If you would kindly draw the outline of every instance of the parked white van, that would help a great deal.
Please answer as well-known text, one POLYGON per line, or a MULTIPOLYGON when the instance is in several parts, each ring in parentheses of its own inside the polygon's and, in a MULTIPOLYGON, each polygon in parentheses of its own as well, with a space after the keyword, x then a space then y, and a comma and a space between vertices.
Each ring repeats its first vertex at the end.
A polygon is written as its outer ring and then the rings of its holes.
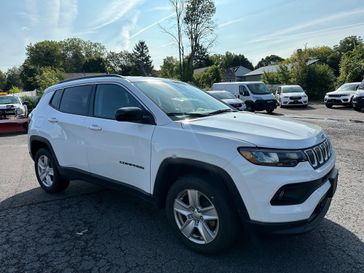
POLYGON ((213 90, 225 90, 230 92, 236 97, 240 99, 245 103, 247 111, 260 111, 265 110, 269 113, 272 113, 277 106, 277 102, 275 98, 271 92, 266 86, 263 82, 223 82, 219 83, 214 83, 212 87, 213 90))

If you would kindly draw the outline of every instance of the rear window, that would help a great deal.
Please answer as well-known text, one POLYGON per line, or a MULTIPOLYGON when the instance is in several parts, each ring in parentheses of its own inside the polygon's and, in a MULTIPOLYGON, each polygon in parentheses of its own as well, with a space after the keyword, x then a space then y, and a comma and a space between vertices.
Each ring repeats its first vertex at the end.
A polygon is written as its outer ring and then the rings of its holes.
POLYGON ((52 98, 50 104, 53 108, 58 109, 59 107, 62 95, 62 91, 64 90, 56 90, 54 93, 52 98))
POLYGON ((92 86, 90 85, 84 85, 86 86, 81 86, 68 88, 63 91, 63 94, 62 99, 60 105, 60 111, 67 113, 79 115, 88 115, 89 111, 90 99, 92 90, 92 86))

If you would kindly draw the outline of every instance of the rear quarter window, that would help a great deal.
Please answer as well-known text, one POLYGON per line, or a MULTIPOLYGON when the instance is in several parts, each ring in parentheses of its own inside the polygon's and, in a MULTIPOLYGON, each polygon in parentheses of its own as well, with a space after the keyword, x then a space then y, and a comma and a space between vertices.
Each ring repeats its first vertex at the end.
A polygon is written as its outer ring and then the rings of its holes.
POLYGON ((51 99, 50 104, 53 108, 58 109, 59 109, 59 107, 63 91, 64 90, 56 90, 53 95, 51 99))

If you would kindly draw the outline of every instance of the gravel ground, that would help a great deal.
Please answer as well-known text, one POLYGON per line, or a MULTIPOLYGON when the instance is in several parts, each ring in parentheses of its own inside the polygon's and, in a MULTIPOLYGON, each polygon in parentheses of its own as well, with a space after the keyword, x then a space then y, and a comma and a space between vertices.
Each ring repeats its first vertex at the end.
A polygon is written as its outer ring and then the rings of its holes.
POLYGON ((28 154, 25 135, 4 136, 0 138, 0 152, 1 156, 0 173, 0 272, 225 272, 364 272, 364 179, 363 175, 364 163, 364 114, 347 109, 326 109, 321 105, 314 105, 313 109, 277 109, 276 115, 284 115, 321 125, 328 133, 338 153, 337 166, 340 171, 340 178, 336 194, 326 218, 315 231, 301 236, 278 237, 258 235, 253 233, 240 240, 234 249, 223 255, 208 257, 195 254, 184 247, 174 236, 168 226, 163 210, 159 210, 137 198, 79 181, 73 183, 64 193, 56 195, 48 195, 39 188, 34 174, 33 163, 28 154))

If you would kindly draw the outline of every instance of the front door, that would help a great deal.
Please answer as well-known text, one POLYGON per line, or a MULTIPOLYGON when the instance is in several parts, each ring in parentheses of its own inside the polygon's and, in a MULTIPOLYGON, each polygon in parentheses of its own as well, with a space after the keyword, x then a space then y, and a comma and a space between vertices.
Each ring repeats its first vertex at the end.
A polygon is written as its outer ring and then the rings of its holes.
POLYGON ((150 191, 150 169, 151 147, 151 141, 155 126, 156 125, 130 122, 120 122, 115 120, 115 116, 116 110, 122 107, 135 106, 143 109, 141 103, 122 86, 114 84, 101 84, 96 87, 95 94, 93 116, 87 118, 88 132, 88 162, 90 172, 117 181, 121 183, 125 183, 149 193, 150 191))

